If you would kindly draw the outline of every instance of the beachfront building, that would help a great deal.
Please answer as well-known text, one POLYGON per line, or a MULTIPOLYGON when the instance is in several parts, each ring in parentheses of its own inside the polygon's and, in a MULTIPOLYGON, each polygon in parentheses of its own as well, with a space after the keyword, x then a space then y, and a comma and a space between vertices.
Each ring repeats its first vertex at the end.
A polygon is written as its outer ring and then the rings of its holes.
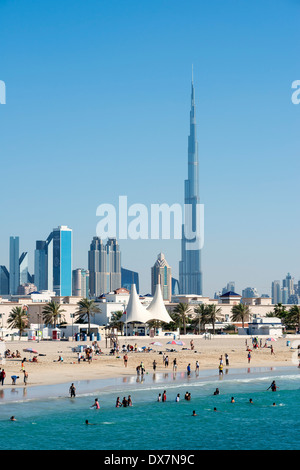
POLYGON ((241 328, 243 327, 238 328, 238 334, 245 335, 257 336, 261 335, 265 335, 269 337, 281 337, 283 333, 283 326, 280 319, 272 317, 273 318, 259 318, 253 319, 253 321, 248 323, 248 328, 241 328))
POLYGON ((1 265, 0 268, 0 296, 3 295, 9 295, 9 273, 6 267, 7 266, 1 265))

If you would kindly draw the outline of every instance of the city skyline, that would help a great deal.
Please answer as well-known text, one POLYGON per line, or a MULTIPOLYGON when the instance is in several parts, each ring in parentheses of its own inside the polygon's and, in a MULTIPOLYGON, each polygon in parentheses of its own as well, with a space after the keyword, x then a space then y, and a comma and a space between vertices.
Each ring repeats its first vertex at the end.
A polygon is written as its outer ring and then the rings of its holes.
MULTIPOLYGON (((202 201, 205 205, 205 240, 202 262, 204 275, 203 294, 212 296, 217 288, 234 278, 239 292, 246 286, 255 286, 259 292, 269 292, 272 279, 283 279, 288 271, 300 278, 298 252, 297 188, 299 108, 291 103, 291 83, 299 77, 294 48, 298 32, 298 5, 291 1, 272 10, 270 2, 252 1, 245 16, 244 5, 214 1, 204 6, 193 0, 187 6, 175 0, 170 10, 167 3, 153 1, 150 7, 134 1, 119 6, 118 15, 114 15, 113 6, 101 6, 93 1, 70 3, 70 8, 62 12, 46 1, 42 6, 30 1, 18 6, 7 2, 0 6, 0 23, 1 37, 6 46, 2 59, 0 79, 5 81, 7 90, 6 105, 0 106, 1 152, 9 178, 3 179, 0 189, 3 222, 0 237, 0 263, 8 267, 8 239, 14 233, 20 237, 20 252, 28 252, 29 272, 33 273, 35 241, 59 224, 67 224, 74 231, 74 267, 87 268, 87 250, 91 239, 96 233, 96 208, 101 202, 115 203, 119 194, 127 194, 130 202, 153 203, 183 203, 183 180, 186 174, 190 71, 193 63, 197 93, 197 127, 202 201), (27 210, 27 201, 12 191, 11 177, 16 187, 26 187, 33 200, 27 210), (293 220, 293 230, 288 229, 282 220, 293 220), (51 6, 46 18, 43 12, 47 5, 51 6), (88 191, 82 189, 88 182, 88 191)), ((164 252, 172 268, 174 277, 179 279, 180 241, 150 240, 144 241, 120 240, 124 266, 140 273, 140 292, 150 291, 149 270, 158 252, 164 252)))

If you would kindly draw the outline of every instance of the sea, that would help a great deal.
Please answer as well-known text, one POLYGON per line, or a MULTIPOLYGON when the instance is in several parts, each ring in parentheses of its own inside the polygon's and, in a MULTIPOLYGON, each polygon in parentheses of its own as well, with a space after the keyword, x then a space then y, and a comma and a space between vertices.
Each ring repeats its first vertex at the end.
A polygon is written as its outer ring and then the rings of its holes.
POLYGON ((0 385, 0 446, 2 450, 139 450, 179 451, 198 450, 300 450, 300 369, 294 367, 267 367, 239 369, 224 369, 224 375, 219 376, 218 371, 200 371, 198 375, 194 372, 188 378, 185 372, 148 373, 141 377, 121 377, 113 379, 75 381, 76 398, 69 398, 70 383, 46 386, 9 387, 0 385), (132 396, 133 407, 115 408, 117 396, 121 399, 132 396), (157 402, 158 394, 166 390, 167 402, 157 402), (274 379, 278 388, 274 393, 268 388, 274 379), (100 402, 100 410, 92 408, 96 397, 100 402), (183 399, 186 392, 191 394, 191 401, 183 399), (180 402, 174 401, 179 392, 180 402), (213 395, 217 387, 220 395, 213 395), (11 421, 10 416, 15 416, 16 421, 11 421), (236 402, 231 403, 232 396, 236 402), (194 410, 197 416, 192 416, 194 410))

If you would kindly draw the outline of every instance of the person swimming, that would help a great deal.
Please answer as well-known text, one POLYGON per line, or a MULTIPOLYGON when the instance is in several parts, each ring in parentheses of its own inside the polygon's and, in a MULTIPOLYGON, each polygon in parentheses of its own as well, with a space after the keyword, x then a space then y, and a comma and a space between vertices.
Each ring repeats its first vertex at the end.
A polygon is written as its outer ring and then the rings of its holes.
POLYGON ((122 405, 122 404, 119 397, 117 397, 116 403, 116 407, 121 407, 122 405))
POLYGON ((217 387, 214 393, 214 395, 219 395, 220 393, 219 389, 217 387))
POLYGON ((235 402, 234 397, 231 397, 231 403, 234 403, 235 402))

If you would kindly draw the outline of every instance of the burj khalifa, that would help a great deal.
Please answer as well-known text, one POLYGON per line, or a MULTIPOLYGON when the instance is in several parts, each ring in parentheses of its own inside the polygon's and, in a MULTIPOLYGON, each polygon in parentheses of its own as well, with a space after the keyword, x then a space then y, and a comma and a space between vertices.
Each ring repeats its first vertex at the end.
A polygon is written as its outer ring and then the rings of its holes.
POLYGON ((201 247, 198 236, 199 234, 200 215, 199 210, 200 205, 199 190, 199 174, 198 151, 198 144, 196 136, 195 94, 193 79, 192 76, 191 91, 190 130, 188 141, 188 178, 185 182, 184 189, 184 201, 185 213, 184 222, 182 226, 181 253, 181 260, 179 263, 179 286, 180 294, 189 294, 202 295, 201 247))

